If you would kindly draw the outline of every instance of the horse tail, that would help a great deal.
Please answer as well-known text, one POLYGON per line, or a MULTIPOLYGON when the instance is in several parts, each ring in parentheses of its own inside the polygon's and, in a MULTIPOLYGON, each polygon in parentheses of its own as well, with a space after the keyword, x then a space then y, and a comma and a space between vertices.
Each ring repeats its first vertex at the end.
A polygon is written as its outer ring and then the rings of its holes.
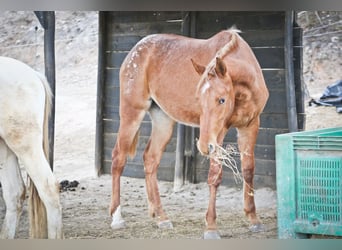
MULTIPOLYGON (((48 238, 47 215, 45 205, 44 205, 32 180, 28 176, 28 184, 29 182, 28 188, 29 196, 28 200, 29 204, 30 232, 30 238, 48 238)), ((42 144, 46 160, 49 162, 49 151, 48 128, 48 122, 51 109, 52 92, 46 79, 45 76, 38 73, 38 77, 39 77, 44 87, 45 93, 45 106, 44 111, 43 134, 43 140, 42 144)))
POLYGON ((138 130, 135 135, 131 145, 130 148, 129 153, 128 153, 131 159, 134 158, 135 154, 136 154, 136 150, 139 136, 139 130, 138 130))

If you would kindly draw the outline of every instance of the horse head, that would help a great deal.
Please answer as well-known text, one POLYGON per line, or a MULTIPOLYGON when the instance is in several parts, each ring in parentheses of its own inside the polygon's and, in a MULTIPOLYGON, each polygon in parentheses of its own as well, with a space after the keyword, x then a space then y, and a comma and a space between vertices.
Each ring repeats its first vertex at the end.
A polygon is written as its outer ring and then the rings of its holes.
POLYGON ((202 155, 211 155, 215 153, 218 145, 222 143, 220 135, 227 130, 227 126, 229 119, 233 113, 235 100, 234 91, 232 81, 228 73, 225 62, 221 58, 217 57, 206 67, 198 64, 193 60, 191 60, 196 71, 201 77, 201 78, 197 86, 196 96, 200 105, 201 110, 200 121, 200 135, 197 146, 202 155))

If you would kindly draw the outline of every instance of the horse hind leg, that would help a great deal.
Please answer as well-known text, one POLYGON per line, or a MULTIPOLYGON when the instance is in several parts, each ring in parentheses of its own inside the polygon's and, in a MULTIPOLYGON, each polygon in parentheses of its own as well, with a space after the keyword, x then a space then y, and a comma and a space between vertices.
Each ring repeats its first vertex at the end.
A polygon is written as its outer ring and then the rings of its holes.
POLYGON ((2 185, 3 193, 3 197, 5 201, 6 207, 6 212, 5 217, 0 235, 0 238, 13 239, 17 230, 19 221, 22 211, 23 204, 25 199, 25 187, 22 178, 17 158, 13 152, 8 148, 4 141, 0 137, 0 181, 2 185))
POLYGON ((59 185, 51 170, 51 169, 46 159, 45 159, 43 150, 41 149, 39 155, 34 159, 31 157, 23 156, 23 162, 28 174, 36 187, 39 196, 44 204, 46 209, 48 230, 48 238, 53 239, 59 239, 63 238, 62 223, 62 209, 60 204, 59 193, 59 185))
POLYGON ((14 151, 24 166, 29 176, 33 182, 46 209, 47 219, 48 239, 63 238, 62 225, 62 212, 59 197, 59 185, 54 175, 53 174, 49 164, 46 160, 42 145, 42 134, 37 130, 33 129, 29 132, 22 136, 20 143, 15 143, 9 139, 6 141, 8 146, 14 151))
POLYGON ((112 229, 119 229, 125 227, 125 222, 121 215, 120 194, 120 179, 126 163, 127 154, 133 157, 138 139, 138 135, 140 124, 144 117, 147 111, 131 108, 127 104, 125 112, 121 113, 120 125, 117 137, 117 140, 112 152, 112 164, 111 168, 112 180, 112 191, 110 209, 110 214, 112 217, 112 221, 111 225, 112 229))
POLYGON ((168 218, 162 207, 158 186, 157 179, 157 172, 161 158, 167 144, 171 138, 174 124, 174 121, 167 116, 159 107, 153 106, 150 111, 152 122, 152 130, 150 139, 146 147, 144 154, 144 165, 146 185, 149 207, 149 212, 152 217, 157 217, 158 228, 173 228, 172 224, 168 218))

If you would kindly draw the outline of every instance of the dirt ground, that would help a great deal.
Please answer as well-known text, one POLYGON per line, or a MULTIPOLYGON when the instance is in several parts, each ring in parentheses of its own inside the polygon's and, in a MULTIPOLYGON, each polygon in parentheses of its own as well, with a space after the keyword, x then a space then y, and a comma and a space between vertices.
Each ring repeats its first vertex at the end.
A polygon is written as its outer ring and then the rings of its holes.
MULTIPOLYGON (((56 127, 54 172, 58 180, 76 180, 81 184, 73 191, 69 190, 61 193, 61 197, 65 238, 70 239, 179 239, 183 238, 196 239, 202 238, 204 226, 204 218, 208 202, 208 189, 206 183, 188 184, 179 192, 173 192, 173 183, 160 181, 160 191, 163 205, 173 223, 174 230, 159 230, 153 219, 149 218, 144 180, 125 177, 122 178, 122 213, 127 225, 126 229, 114 232, 110 227, 111 220, 108 210, 110 199, 110 175, 96 177, 94 167, 97 67, 97 42, 98 20, 97 12, 64 12, 56 11, 56 127)), ((243 215, 241 185, 237 184, 235 188, 220 187, 217 202, 218 223, 221 237, 225 239, 268 238, 277 238, 276 206, 276 191, 265 188, 256 190, 255 196, 258 213, 265 226, 265 231, 261 233, 251 233, 248 229, 248 222, 243 215)), ((9 56, 22 60, 39 71, 43 71, 43 32, 33 12, 0 12, 0 23, 7 24, 0 27, 0 55, 9 56)), ((339 34, 338 39, 331 39, 318 44, 304 39, 304 77, 309 95, 318 97, 325 87, 341 77, 341 39, 339 34)), ((314 129, 324 127, 342 126, 342 119, 332 107, 306 107, 307 117, 306 129, 314 129)), ((25 205, 16 238, 28 238, 27 204, 25 205)), ((5 213, 5 204, 0 197, 0 225, 5 213)))

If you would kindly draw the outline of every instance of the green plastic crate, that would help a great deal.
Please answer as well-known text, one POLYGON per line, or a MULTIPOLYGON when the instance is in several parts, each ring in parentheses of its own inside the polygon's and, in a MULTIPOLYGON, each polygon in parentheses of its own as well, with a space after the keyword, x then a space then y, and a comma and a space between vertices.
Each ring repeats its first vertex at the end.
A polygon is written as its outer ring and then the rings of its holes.
POLYGON ((337 236, 342 236, 342 127, 277 135, 276 138, 276 159, 277 181, 277 202, 278 224, 278 237, 283 239, 290 238, 305 238, 313 234, 337 236))

